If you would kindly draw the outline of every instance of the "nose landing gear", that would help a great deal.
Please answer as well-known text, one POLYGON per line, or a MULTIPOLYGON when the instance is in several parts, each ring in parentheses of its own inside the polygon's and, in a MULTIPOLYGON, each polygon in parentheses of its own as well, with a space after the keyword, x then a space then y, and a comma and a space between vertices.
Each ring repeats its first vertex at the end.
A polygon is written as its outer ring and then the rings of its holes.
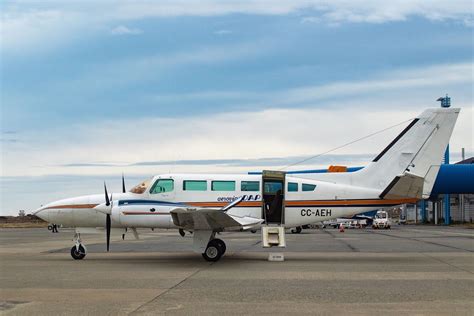
POLYGON ((82 260, 86 255, 87 254, 87 250, 85 246, 83 244, 82 246, 80 235, 79 233, 76 233, 73 240, 75 241, 75 245, 71 248, 71 255, 73 259, 78 260, 82 260))

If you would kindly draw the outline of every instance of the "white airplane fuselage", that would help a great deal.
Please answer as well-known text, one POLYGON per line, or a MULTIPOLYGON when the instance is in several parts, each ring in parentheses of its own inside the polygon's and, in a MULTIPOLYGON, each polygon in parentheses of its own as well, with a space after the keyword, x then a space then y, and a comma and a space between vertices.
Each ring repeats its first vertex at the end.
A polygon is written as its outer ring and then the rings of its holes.
MULTIPOLYGON (((223 174, 163 174, 154 177, 146 183, 142 193, 113 193, 112 227, 119 228, 177 228, 173 222, 170 211, 176 207, 221 208, 239 197, 244 196, 243 201, 231 210, 233 216, 264 219, 261 175, 223 174), (153 192, 154 185, 161 180, 168 180, 168 184, 173 182, 172 189, 166 192, 153 192), (184 185, 185 181, 205 182, 206 190, 185 190, 184 185), (234 190, 221 190, 212 187, 215 181, 228 183, 234 186, 234 190), (259 183, 251 188, 245 188, 245 183, 259 183)), ((379 208, 413 201, 413 199, 379 199, 380 190, 337 184, 329 182, 286 176, 286 184, 283 192, 284 198, 281 224, 286 227, 294 227, 356 214, 379 208), (292 191, 288 190, 291 185, 292 191)), ((105 215, 94 208, 104 202, 104 194, 84 196, 61 200, 48 204, 39 209, 35 214, 47 221, 69 227, 104 227, 105 215)), ((139 192, 136 187, 130 191, 139 192)))

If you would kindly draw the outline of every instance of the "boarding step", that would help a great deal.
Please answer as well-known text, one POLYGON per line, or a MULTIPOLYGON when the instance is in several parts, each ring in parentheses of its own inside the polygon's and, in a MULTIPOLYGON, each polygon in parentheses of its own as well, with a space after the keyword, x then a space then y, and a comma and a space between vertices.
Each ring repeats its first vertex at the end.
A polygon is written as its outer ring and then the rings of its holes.
POLYGON ((286 229, 282 226, 262 226, 262 235, 263 247, 266 248, 275 247, 279 247, 283 248, 286 247, 285 230, 286 229))

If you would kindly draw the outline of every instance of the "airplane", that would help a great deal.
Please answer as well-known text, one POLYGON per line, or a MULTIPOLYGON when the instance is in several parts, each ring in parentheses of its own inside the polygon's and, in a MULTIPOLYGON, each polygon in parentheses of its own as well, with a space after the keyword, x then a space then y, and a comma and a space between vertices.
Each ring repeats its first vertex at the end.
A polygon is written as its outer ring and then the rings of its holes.
POLYGON ((47 204, 35 211, 35 215, 49 222, 75 228, 74 244, 71 250, 71 256, 78 261, 88 253, 81 239, 81 234, 105 228, 107 252, 109 250, 111 230, 132 231, 138 239, 137 228, 161 228, 178 230, 182 236, 185 230, 193 233, 193 250, 198 253, 207 261, 217 261, 226 253, 226 245, 224 241, 216 237, 216 233, 231 231, 244 231, 273 226, 291 228, 334 219, 385 207, 414 202, 419 199, 429 197, 460 109, 452 108, 426 109, 408 124, 404 130, 363 169, 348 173, 325 173, 306 175, 289 175, 282 171, 264 171, 261 175, 243 174, 160 174, 146 180, 126 192, 124 179, 122 175, 122 192, 109 195, 104 182, 104 194, 89 195, 64 199, 47 204))

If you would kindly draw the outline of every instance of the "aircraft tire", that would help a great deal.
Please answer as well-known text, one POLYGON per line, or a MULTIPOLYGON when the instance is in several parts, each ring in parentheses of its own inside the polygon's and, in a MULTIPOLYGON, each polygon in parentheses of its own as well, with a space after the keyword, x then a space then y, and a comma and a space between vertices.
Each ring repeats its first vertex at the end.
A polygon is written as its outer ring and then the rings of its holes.
POLYGON ((185 233, 183 229, 179 229, 179 233, 181 237, 184 237, 185 235, 185 233))
POLYGON ((76 246, 73 246, 71 249, 71 255, 73 259, 78 260, 82 260, 86 255, 86 250, 85 248, 81 243, 78 248, 79 248, 77 251, 76 246))
POLYGON ((226 250, 226 246, 225 242, 220 239, 215 239, 213 240, 217 242, 219 247, 221 248, 222 254, 223 255, 225 254, 226 250))
POLYGON ((294 228, 296 229, 292 229, 291 232, 291 233, 296 234, 300 234, 302 231, 302 227, 300 226, 296 227, 294 228))
POLYGON ((203 258, 207 261, 211 262, 215 262, 219 260, 223 254, 223 250, 222 246, 217 239, 212 239, 208 244, 204 253, 202 253, 203 258))

